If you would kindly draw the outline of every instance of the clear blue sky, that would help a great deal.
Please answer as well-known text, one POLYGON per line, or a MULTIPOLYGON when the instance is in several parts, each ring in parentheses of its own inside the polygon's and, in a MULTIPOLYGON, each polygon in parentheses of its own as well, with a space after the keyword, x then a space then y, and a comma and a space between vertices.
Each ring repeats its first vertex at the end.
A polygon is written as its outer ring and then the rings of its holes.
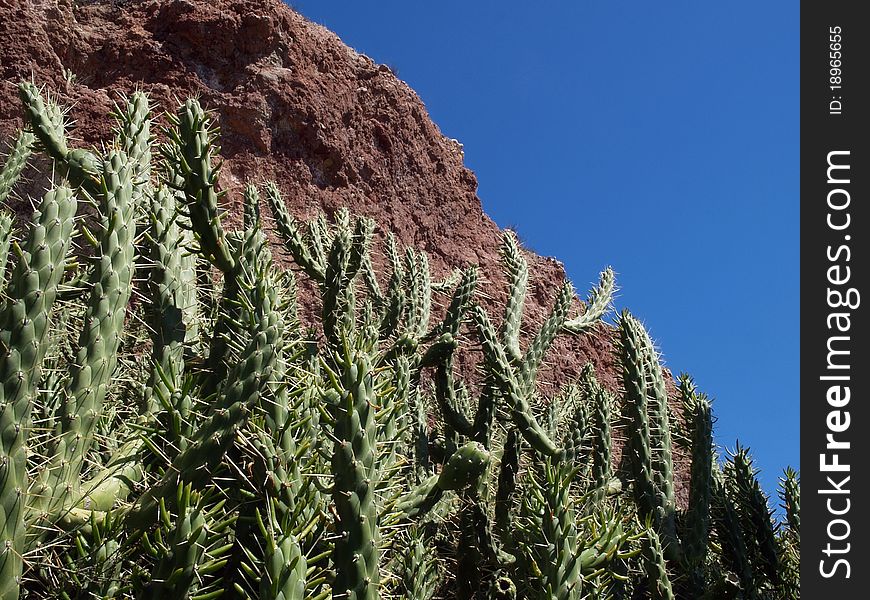
POLYGON ((350 46, 392 67, 420 96, 443 133, 464 143, 466 163, 477 175, 484 209, 500 226, 515 226, 525 243, 539 253, 560 258, 577 288, 586 288, 604 265, 614 265, 621 290, 617 302, 645 321, 671 370, 691 372, 700 388, 715 398, 716 442, 732 449, 736 440, 751 447, 769 493, 787 463, 799 468, 799 11, 797 2, 621 2, 589 0, 530 3, 513 1, 361 2, 307 0, 292 3, 302 14, 336 32, 350 46))

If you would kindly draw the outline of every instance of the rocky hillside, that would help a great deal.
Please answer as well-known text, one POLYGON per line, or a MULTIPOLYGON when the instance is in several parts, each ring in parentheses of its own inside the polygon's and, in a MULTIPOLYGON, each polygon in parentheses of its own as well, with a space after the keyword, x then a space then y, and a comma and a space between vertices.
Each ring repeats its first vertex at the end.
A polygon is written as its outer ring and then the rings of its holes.
MULTIPOLYGON (((428 251, 435 277, 442 277, 456 267, 478 263, 488 283, 484 288, 489 304, 503 302, 504 286, 499 263, 500 230, 482 210, 475 175, 464 166, 461 144, 442 135, 416 94, 386 67, 344 45, 336 35, 306 19, 278 0, 100 0, 92 2, 65 0, 0 0, 0 154, 22 124, 16 84, 30 78, 56 92, 75 122, 74 135, 82 145, 98 145, 111 138, 106 115, 119 95, 137 88, 146 90, 162 110, 173 110, 179 98, 195 95, 218 115, 222 129, 223 167, 221 184, 228 192, 228 222, 238 221, 241 185, 246 181, 277 180, 292 212, 301 217, 342 206, 375 219, 384 230, 393 230, 402 242, 428 251)), ((555 344, 542 377, 550 389, 573 380, 587 361, 596 363, 599 380, 614 389, 620 377, 613 367, 611 330, 603 327, 581 338, 562 336, 555 344)), ((526 319, 536 325, 542 321, 565 273, 560 262, 528 253, 532 276, 526 319)), ((45 184, 34 174, 30 183, 34 193, 45 184)), ((583 294, 588 282, 580 281, 577 286, 583 294)), ((598 276, 589 272, 588 283, 598 276)))

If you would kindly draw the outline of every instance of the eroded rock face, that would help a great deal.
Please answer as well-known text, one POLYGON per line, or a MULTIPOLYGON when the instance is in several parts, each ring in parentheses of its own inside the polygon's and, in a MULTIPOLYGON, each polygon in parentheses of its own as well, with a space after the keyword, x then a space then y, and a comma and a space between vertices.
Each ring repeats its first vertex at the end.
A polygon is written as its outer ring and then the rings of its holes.
MULTIPOLYGON (((482 211, 475 175, 464 166, 460 145, 442 135, 416 94, 387 68, 345 46, 336 35, 306 19, 278 0, 125 0, 85 2, 66 0, 0 0, 0 153, 22 123, 16 84, 26 78, 54 89, 76 123, 72 135, 81 145, 98 146, 111 138, 109 112, 118 96, 138 88, 147 91, 160 110, 174 110, 178 100, 194 94, 219 117, 224 163, 220 183, 227 192, 228 228, 240 221, 241 188, 246 181, 276 180, 293 214, 305 218, 322 209, 331 212, 341 206, 376 219, 382 232, 394 230, 400 241, 429 253, 434 278, 443 277, 454 268, 479 263, 484 275, 487 308, 496 316, 505 294, 499 259, 501 231, 482 211)), ((544 395, 575 379, 585 362, 594 362, 600 381, 613 390, 619 386, 610 328, 601 327, 582 337, 560 336, 549 354, 540 379, 544 395)), ((531 276, 526 312, 527 331, 537 327, 546 316, 566 272, 558 261, 528 253, 531 276)), ((463 370, 470 372, 474 357, 465 352, 463 370)), ((31 181, 34 193, 45 182, 31 181)))

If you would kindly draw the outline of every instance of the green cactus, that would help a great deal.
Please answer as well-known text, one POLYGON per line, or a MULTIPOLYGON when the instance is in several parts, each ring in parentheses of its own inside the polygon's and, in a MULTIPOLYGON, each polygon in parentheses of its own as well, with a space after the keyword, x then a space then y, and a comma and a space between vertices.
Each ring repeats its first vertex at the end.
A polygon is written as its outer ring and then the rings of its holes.
POLYGON ((162 498, 159 507, 159 517, 165 528, 158 529, 152 542, 145 536, 146 544, 151 546, 153 555, 159 559, 148 582, 138 597, 142 600, 157 599, 170 597, 185 598, 194 592, 203 592, 200 588, 203 576, 221 564, 218 556, 206 557, 206 551, 211 544, 210 539, 216 535, 208 530, 210 511, 206 509, 202 497, 192 491, 191 484, 179 485, 175 504, 178 513, 173 517, 162 498))
POLYGON ((776 588, 780 583, 780 569, 775 527, 767 497, 762 491, 748 450, 738 445, 726 471, 726 475, 733 498, 736 502, 741 525, 748 551, 754 564, 757 575, 764 575, 771 587, 776 588))
POLYGON ((515 428, 510 428, 504 446, 499 468, 498 484, 495 503, 495 523, 500 535, 504 538, 509 538, 512 534, 510 526, 513 503, 513 497, 517 488, 517 476, 519 471, 522 446, 522 439, 515 428))
POLYGON ((642 517, 652 519, 653 525, 661 538, 665 553, 671 560, 681 561, 682 548, 676 530, 676 503, 674 493, 667 396, 660 366, 650 339, 643 327, 629 312, 623 311, 619 323, 619 350, 626 393, 626 405, 632 425, 629 447, 629 461, 632 468, 634 496, 642 517))
POLYGON ((231 273, 236 265, 220 219, 219 204, 221 195, 216 188, 219 169, 212 165, 212 156, 218 152, 217 133, 197 100, 186 101, 172 120, 173 127, 167 130, 172 143, 164 145, 162 151, 173 175, 170 183, 177 186, 184 198, 186 211, 189 215, 193 230, 200 252, 224 273, 231 273))
POLYGON ((784 598, 788 600, 797 600, 800 596, 800 489, 799 474, 789 466, 780 479, 779 494, 781 505, 786 515, 785 523, 788 527, 781 527, 778 537, 781 586, 784 598))
POLYGON ((3 306, 0 337, 5 356, 0 363, 0 401, 0 507, 2 520, 0 530, 0 596, 3 600, 17 598, 21 574, 25 536, 24 515, 27 485, 27 442, 34 391, 40 379, 41 365, 46 353, 50 313, 64 269, 64 264, 69 247, 77 203, 70 188, 60 187, 46 194, 33 218, 34 223, 25 246, 19 251, 17 264, 12 272, 6 292, 8 298, 3 306))
MULTIPOLYGON (((31 154, 35 138, 29 131, 24 130, 19 133, 13 146, 12 147, 0 172, 0 204, 4 203, 15 185, 24 169, 31 154)), ((1 264, 5 264, 5 259, 1 264)))
POLYGON ((87 150, 77 149, 69 149, 66 141, 64 116, 59 107, 50 99, 46 101, 37 86, 28 82, 22 82, 19 86, 19 95, 24 105, 25 117, 41 147, 55 162, 74 187, 81 187, 94 199, 100 197, 101 191, 100 179, 103 173, 103 166, 99 157, 87 150))
POLYGON ((402 578, 405 598, 409 600, 431 600, 437 592, 439 581, 439 576, 437 563, 432 554, 431 542, 422 527, 412 526, 409 530, 410 545, 404 559, 402 578))
POLYGON ((277 184, 270 182, 266 186, 266 197, 275 220, 276 226, 285 244, 299 267, 303 269, 307 275, 316 281, 321 282, 325 279, 325 263, 317 259, 310 253, 308 244, 299 230, 298 224, 288 211, 277 184))
POLYGON ((282 343, 283 327, 281 316, 272 309, 268 296, 270 288, 266 287, 265 298, 261 298, 260 305, 262 312, 259 329, 228 376, 227 384, 220 397, 212 407, 210 415, 202 423, 193 435, 188 446, 176 456, 160 483, 150 489, 143 495, 129 518, 131 526, 142 528, 156 513, 160 499, 167 498, 180 482, 193 484, 197 488, 207 481, 233 441, 233 437, 249 417, 253 408, 269 381, 276 362, 276 348, 282 343))
POLYGON ((597 502, 602 502, 607 495, 613 478, 612 455, 612 440, 611 415, 614 398, 596 380, 592 363, 587 363, 581 374, 581 383, 585 400, 589 407, 591 459, 591 485, 597 502))
POLYGON ((170 121, 160 163, 151 159, 151 104, 143 92, 120 99, 114 140, 104 152, 68 148, 65 113, 33 83, 20 85, 27 124, 0 173, 0 201, 11 194, 30 152, 44 152, 68 184, 44 195, 27 240, 17 246, 12 217, 0 211, 0 254, 5 298, 0 307, 0 483, 0 600, 34 597, 306 599, 404 597, 581 598, 799 598, 799 484, 797 472, 786 471, 780 494, 786 521, 775 523, 747 450, 739 447, 722 469, 716 465, 710 402, 686 376, 680 380, 679 413, 669 405, 664 371, 647 331, 626 311, 617 322, 617 350, 624 391, 598 383, 591 363, 565 393, 548 396, 538 376, 558 335, 608 331, 596 325, 610 309, 615 285, 608 267, 573 319, 574 292, 567 281, 556 291, 551 311, 535 328, 523 319, 529 284, 534 276, 514 235, 506 232, 501 253, 508 287, 505 311, 496 323, 480 304, 478 267, 465 265, 436 280, 427 255, 386 232, 380 257, 373 221, 342 208, 302 223, 291 215, 274 182, 263 189, 277 231, 307 287, 320 292, 320 306, 296 309, 297 277, 274 266, 257 186, 245 186, 241 230, 224 229, 220 209, 218 129, 196 100, 186 101, 170 121), (78 230, 95 248, 91 267, 67 258, 74 232, 75 188, 99 205, 98 228, 78 230), (672 446, 692 453, 688 506, 677 506, 672 446), (624 468, 613 470, 621 431, 629 431, 624 468), (467 379, 469 347, 483 351, 476 378, 467 379))
POLYGON ((543 584, 548 598, 562 600, 573 600, 581 598, 583 590, 579 557, 579 542, 575 516, 570 495, 570 485, 574 470, 566 465, 557 465, 547 464, 545 468, 545 478, 543 482, 545 503, 542 521, 544 538, 549 542, 549 560, 542 563, 544 570, 543 584))
POLYGON ((461 489, 473 483, 481 476, 488 466, 490 457, 486 449, 478 442, 469 442, 455 451, 446 462, 439 476, 438 485, 442 490, 456 490, 461 489))
POLYGON ((484 353, 488 367, 493 374, 500 388, 501 393, 504 394, 511 406, 511 414, 518 430, 532 447, 539 452, 548 456, 557 456, 562 452, 549 437, 534 416, 527 399, 522 395, 521 388, 513 369, 502 346, 495 337, 495 332, 485 311, 481 307, 475 306, 473 314, 483 346, 484 353))
POLYGON ((716 471, 713 478, 712 493, 712 507, 711 514, 718 541, 722 548, 721 559, 724 568, 736 575, 741 589, 746 597, 750 599, 758 597, 758 590, 753 567, 741 523, 734 502, 727 489, 724 477, 720 471, 716 471))
POLYGON ((684 543, 686 564, 689 575, 689 586, 699 595, 703 590, 705 582, 704 574, 707 556, 710 526, 710 509, 714 460, 713 439, 712 435, 713 425, 710 401, 702 394, 696 395, 692 386, 682 385, 683 392, 691 397, 683 401, 690 411, 685 416, 689 424, 691 439, 692 458, 690 476, 689 506, 684 518, 682 539, 684 543))
POLYGON ((647 577, 650 596, 653 600, 674 600, 675 596, 673 591, 668 573, 661 541, 658 534, 653 527, 647 528, 643 554, 647 577))
POLYGON ((333 559, 335 570, 334 591, 351 599, 377 598, 380 579, 377 532, 378 513, 373 495, 377 480, 375 453, 376 447, 376 429, 371 405, 374 400, 371 362, 364 352, 351 353, 349 348, 343 359, 342 373, 327 402, 334 422, 335 441, 332 459, 332 470, 334 478, 332 495, 337 514, 338 539, 334 543, 333 559))
POLYGON ((505 309, 505 316, 501 336, 503 340, 506 354, 513 360, 518 361, 522 358, 519 342, 523 311, 528 283, 528 266, 517 243, 516 236, 510 232, 504 232, 502 247, 502 257, 509 284, 509 294, 505 309))
POLYGON ((585 332, 599 321, 609 310, 616 289, 615 284, 615 276, 612 268, 608 267, 601 273, 598 286, 591 291, 585 305, 585 312, 581 315, 564 323, 564 328, 568 331, 576 334, 585 332))
POLYGON ((799 543, 800 537, 800 485, 799 474, 790 467, 785 470, 784 476, 780 480, 780 497, 783 508, 786 514, 786 520, 790 532, 796 539, 799 543))
POLYGON ((153 370, 146 391, 146 405, 148 412, 155 412, 159 408, 154 398, 154 393, 168 398, 181 381, 184 374, 184 350, 187 339, 187 324, 184 317, 185 304, 188 300, 183 293, 182 236, 176 220, 176 197, 166 188, 162 186, 155 191, 150 211, 151 221, 151 241, 153 265, 150 276, 155 320, 152 359, 159 369, 153 370))
POLYGON ((13 218, 5 211, 0 211, 0 293, 5 289, 6 281, 6 271, 9 253, 13 239, 13 218))
POLYGON ((258 518, 261 534, 266 540, 264 572, 260 581, 259 600, 304 600, 306 596, 306 587, 308 564, 298 537, 280 525, 276 516, 276 507, 274 503, 268 512, 268 521, 258 518))
POLYGON ((101 254, 92 275, 92 286, 84 319, 84 326, 79 339, 79 351, 71 370, 68 388, 56 436, 57 443, 49 470, 48 487, 51 492, 50 511, 58 511, 60 504, 78 501, 80 475, 88 452, 93 441, 94 427, 114 372, 135 270, 134 255, 135 224, 132 191, 132 172, 123 153, 112 152, 103 164, 101 179, 102 213, 105 217, 100 244, 101 254))
POLYGON ((147 213, 149 209, 146 198, 150 195, 151 183, 151 110, 149 98, 146 94, 140 91, 136 91, 128 98, 122 98, 120 104, 115 105, 115 117, 117 122, 116 135, 119 147, 128 158, 129 165, 132 170, 133 192, 133 202, 137 212, 143 215, 147 213))

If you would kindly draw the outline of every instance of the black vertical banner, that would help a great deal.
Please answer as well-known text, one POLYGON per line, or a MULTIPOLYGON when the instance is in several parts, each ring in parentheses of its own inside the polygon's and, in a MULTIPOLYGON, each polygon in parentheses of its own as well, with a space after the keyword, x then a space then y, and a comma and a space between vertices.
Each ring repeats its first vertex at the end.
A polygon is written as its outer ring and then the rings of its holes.
POLYGON ((867 312, 870 308, 868 241, 870 234, 870 132, 868 126, 870 67, 870 23, 858 8, 868 8, 859 2, 825 2, 818 0, 801 2, 801 379, 801 570, 802 598, 858 599, 870 597, 870 566, 868 562, 870 503, 870 365, 866 358, 870 340, 867 312))

